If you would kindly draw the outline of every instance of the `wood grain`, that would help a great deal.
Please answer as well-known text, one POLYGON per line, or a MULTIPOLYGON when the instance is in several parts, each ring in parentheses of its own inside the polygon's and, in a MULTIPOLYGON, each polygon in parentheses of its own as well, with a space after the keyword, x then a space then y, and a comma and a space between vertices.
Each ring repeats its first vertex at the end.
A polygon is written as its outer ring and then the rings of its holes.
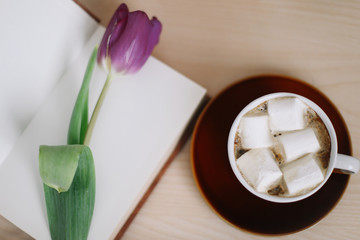
MULTIPOLYGON (((329 97, 338 108, 347 123, 352 140, 354 156, 360 158, 360 1, 281 1, 197 0, 193 1, 185 0, 135 0, 126 2, 131 10, 143 9, 151 16, 156 15, 163 24, 163 31, 160 42, 153 55, 208 89, 209 95, 213 96, 226 86, 239 79, 253 75, 268 73, 287 75, 304 80, 318 88, 329 97)), ((268 237, 256 236, 234 228, 223 221, 209 208, 197 189, 190 171, 190 140, 171 164, 125 233, 122 239, 268 239, 268 237)), ((352 176, 349 185, 343 197, 335 209, 315 226, 296 234, 280 237, 282 239, 358 239, 360 235, 360 175, 352 176)), ((80 0, 80 2, 99 18, 102 24, 106 25, 115 9, 122 2, 117 0, 80 0)), ((0 239, 29 239, 18 229, 0 218, 0 239)))

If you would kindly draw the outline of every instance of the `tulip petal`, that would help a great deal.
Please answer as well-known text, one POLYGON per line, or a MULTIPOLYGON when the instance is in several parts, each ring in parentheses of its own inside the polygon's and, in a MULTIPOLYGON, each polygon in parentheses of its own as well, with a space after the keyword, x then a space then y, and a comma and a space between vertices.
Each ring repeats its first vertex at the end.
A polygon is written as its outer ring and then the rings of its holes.
POLYGON ((117 40, 122 33, 125 28, 129 11, 126 5, 127 4, 121 4, 115 12, 108 25, 105 32, 101 42, 99 48, 97 59, 98 64, 104 67, 105 69, 109 70, 110 68, 108 61, 107 63, 108 54, 114 41, 118 41, 117 40))
MULTIPOLYGON (((142 66, 143 66, 148 58, 151 54, 154 48, 159 41, 159 37, 162 29, 162 25, 161 24, 155 16, 151 21, 150 24, 151 26, 150 31, 148 35, 147 43, 147 47, 145 50, 144 56, 138 64, 142 66)), ((128 73, 132 72, 134 72, 129 69, 128 73)))
POLYGON ((116 16, 116 20, 113 26, 107 43, 108 49, 108 53, 111 52, 112 46, 113 48, 114 43, 116 43, 123 34, 124 31, 127 24, 129 12, 127 7, 125 4, 121 4, 121 5, 118 10, 115 14, 114 16, 116 16))
POLYGON ((147 25, 148 20, 147 16, 143 13, 138 11, 129 14, 128 24, 127 24, 122 36, 114 45, 114 47, 111 52, 111 61, 113 66, 117 72, 128 72, 129 68, 135 63, 138 58, 141 58, 142 52, 145 46, 146 42, 144 40, 144 36, 145 38, 148 30, 147 25))

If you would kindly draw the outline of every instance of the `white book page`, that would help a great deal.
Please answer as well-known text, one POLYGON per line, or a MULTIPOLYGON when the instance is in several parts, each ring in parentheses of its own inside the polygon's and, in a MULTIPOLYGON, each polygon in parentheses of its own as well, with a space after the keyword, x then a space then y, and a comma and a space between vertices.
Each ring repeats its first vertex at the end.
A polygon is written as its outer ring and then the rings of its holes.
POLYGON ((75 59, 98 25, 94 20, 72 1, 56 0, 1 0, 0 5, 0 24, 1 28, 0 49, 0 64, 1 68, 0 75, 0 165, 7 155, 18 138, 67 68, 75 59))
MULTIPOLYGON (((108 239, 113 237, 125 221, 175 146, 188 123, 205 94, 205 89, 170 68, 151 56, 146 64, 137 74, 114 78, 95 127, 90 146, 93 152, 96 171, 96 196, 94 213, 88 240, 108 239)), ((104 29, 99 27, 81 55, 71 66, 46 102, 28 126, 17 142, 8 157, 0 168, 0 188, 2 192, 0 200, 0 213, 5 217, 36 239, 50 239, 50 235, 46 215, 46 210, 42 185, 38 169, 38 149, 41 144, 52 145, 65 144, 67 131, 71 114, 89 56, 95 44, 100 42, 104 29)), ((106 78, 105 72, 96 67, 91 86, 91 107, 93 107, 96 98, 95 94, 99 92, 106 78)))
MULTIPOLYGON (((102 232, 116 234, 129 216, 163 165, 170 155, 193 115, 206 93, 205 89, 178 73, 152 56, 137 74, 114 78, 93 133, 91 144, 95 160, 97 181, 97 191, 93 223, 94 228, 90 230, 91 239, 103 239, 110 237, 102 232)), ((104 82, 105 76, 95 78, 100 79, 104 82)))

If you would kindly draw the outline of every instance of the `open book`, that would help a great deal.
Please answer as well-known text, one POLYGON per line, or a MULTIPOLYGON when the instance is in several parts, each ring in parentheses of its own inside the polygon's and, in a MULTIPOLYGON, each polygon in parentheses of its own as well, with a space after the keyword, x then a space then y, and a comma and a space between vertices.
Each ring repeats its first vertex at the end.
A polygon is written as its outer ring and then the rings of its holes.
MULTIPOLYGON (((1 5, 0 23, 2 30, 0 62, 1 66, 0 80, 0 214, 36 239, 50 239, 43 189, 38 167, 38 153, 39 145, 59 145, 66 144, 67 131, 72 111, 89 57, 95 45, 99 43, 105 30, 71 0, 30 0, 8 1, 1 5)), ((122 227, 174 149, 189 122, 205 95, 206 90, 151 56, 146 64, 137 74, 114 78, 95 127, 90 146, 94 156, 97 183, 94 214, 88 239, 112 239, 122 227)), ((106 78, 105 73, 97 67, 91 83, 90 94, 89 113, 93 108, 106 78)))

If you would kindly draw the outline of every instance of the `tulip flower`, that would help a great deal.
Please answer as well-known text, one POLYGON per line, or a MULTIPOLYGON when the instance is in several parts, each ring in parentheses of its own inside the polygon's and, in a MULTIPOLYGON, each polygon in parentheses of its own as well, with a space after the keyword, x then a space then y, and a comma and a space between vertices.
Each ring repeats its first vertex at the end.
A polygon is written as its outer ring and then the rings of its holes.
POLYGON ((145 12, 139 11, 129 12, 128 8, 125 4, 121 4, 115 12, 106 29, 98 50, 97 60, 98 64, 104 68, 107 72, 108 76, 106 80, 102 91, 97 102, 86 133, 84 144, 88 145, 90 140, 95 123, 104 99, 112 79, 112 73, 119 73, 123 74, 132 73, 136 73, 145 63, 151 54, 155 46, 159 42, 159 38, 162 28, 160 21, 155 16, 150 20, 145 12))
POLYGON ((151 21, 143 11, 129 12, 126 4, 121 4, 110 21, 99 48, 95 48, 90 58, 81 88, 73 110, 68 133, 68 144, 60 146, 41 146, 39 150, 39 169, 43 183, 49 226, 52 239, 86 240, 88 235, 94 207, 95 197, 95 166, 89 143, 95 123, 112 78, 112 73, 119 73, 124 74, 137 72, 143 66, 158 42, 162 24, 154 17, 151 21), (108 75, 103 88, 93 112, 90 122, 88 124, 88 98, 90 81, 96 61, 107 70, 108 75))
POLYGON ((107 28, 99 47, 97 59, 98 63, 104 67, 108 72, 127 73, 135 73, 143 66, 151 54, 155 46, 158 43, 162 25, 155 16, 150 20, 145 12, 139 11, 130 12, 125 4, 121 4, 113 16, 107 28))

